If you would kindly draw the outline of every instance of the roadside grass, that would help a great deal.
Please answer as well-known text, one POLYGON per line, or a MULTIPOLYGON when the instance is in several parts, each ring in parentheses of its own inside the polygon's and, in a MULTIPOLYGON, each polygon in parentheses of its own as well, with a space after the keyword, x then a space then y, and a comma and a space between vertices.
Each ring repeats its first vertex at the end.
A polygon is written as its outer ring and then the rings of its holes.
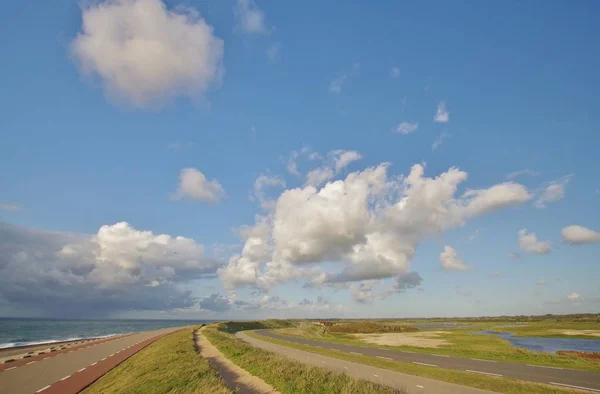
POLYGON ((352 333, 386 333, 409 332, 415 332, 419 330, 409 325, 383 323, 364 321, 363 322, 349 323, 341 323, 333 325, 327 328, 327 332, 352 333))
POLYGON ((450 370, 441 368, 416 365, 411 363, 384 360, 372 357, 355 355, 349 353, 339 352, 329 350, 267 337, 248 331, 246 334, 257 339, 292 348, 331 357, 404 373, 477 388, 509 394, 559 394, 572 393, 574 390, 562 389, 547 385, 526 382, 514 379, 483 376, 471 373, 450 370))
POLYGON ((270 329, 277 329, 295 327, 299 323, 290 320, 268 319, 269 320, 255 321, 228 321, 219 323, 219 329, 225 332, 232 333, 245 330, 270 329))
POLYGON ((203 393, 228 394, 232 393, 213 369, 209 366, 208 362, 198 355, 194 346, 193 329, 186 329, 167 335, 145 348, 109 372, 85 390, 84 394, 109 393, 140 394, 155 393, 198 394, 203 393))
POLYGON ((405 393, 383 386, 377 385, 373 383, 356 379, 343 374, 327 371, 321 368, 309 366, 282 356, 261 349, 255 348, 231 334, 218 329, 218 325, 213 325, 202 330, 202 334, 228 358, 240 367, 261 378, 284 394, 311 393, 309 394, 329 393, 352 394, 359 393, 364 394, 405 393))
POLYGON ((306 329, 302 326, 290 329, 277 329, 273 331, 280 334, 304 338, 375 348, 385 348, 393 350, 402 350, 423 353, 444 355, 469 358, 477 358, 489 360, 565 368, 600 372, 600 360, 592 358, 583 358, 568 354, 552 354, 535 352, 517 348, 513 346, 507 341, 494 335, 484 335, 476 334, 480 329, 464 329, 450 330, 436 338, 443 339, 450 343, 436 348, 428 348, 413 346, 393 346, 368 343, 357 338, 350 334, 326 332, 317 332, 313 329, 306 329))

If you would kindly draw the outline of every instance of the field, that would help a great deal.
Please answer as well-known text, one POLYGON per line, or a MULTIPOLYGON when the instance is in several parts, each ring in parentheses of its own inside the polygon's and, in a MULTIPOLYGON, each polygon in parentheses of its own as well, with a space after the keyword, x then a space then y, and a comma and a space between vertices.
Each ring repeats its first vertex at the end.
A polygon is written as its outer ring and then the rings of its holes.
MULTIPOLYGON (((338 393, 342 394, 362 393, 366 394, 385 393, 399 393, 394 390, 368 382, 358 380, 346 375, 327 371, 323 369, 309 366, 263 350, 255 348, 237 338, 228 332, 233 332, 234 327, 242 327, 239 323, 229 322, 223 324, 210 326, 202 331, 214 346, 218 348, 228 358, 236 364, 269 383, 282 393, 294 394, 299 393, 338 393)), ((265 326, 273 326, 291 323, 282 321, 272 322, 244 322, 243 327, 270 328, 265 326)))
MULTIPOLYGON (((583 330, 599 330, 600 323, 596 321, 580 321, 550 320, 530 321, 526 325, 513 321, 471 321, 467 323, 454 320, 450 326, 448 321, 406 321, 353 321, 333 322, 344 327, 343 332, 336 331, 336 326, 329 323, 320 326, 314 322, 301 322, 295 327, 276 330, 281 334, 370 347, 378 347, 444 355, 549 366, 595 371, 600 371, 600 360, 589 354, 584 355, 576 352, 564 352, 553 354, 534 352, 514 347, 508 341, 493 335, 480 335, 475 333, 485 330, 512 332, 520 336, 536 336, 578 338, 583 336, 559 334, 564 331, 579 332, 583 330), (441 328, 446 326, 461 327, 468 323, 468 327, 455 329, 441 328), (402 328, 395 331, 388 328, 395 325, 402 328), (364 334, 359 334, 361 327, 368 327, 364 334), (519 327, 502 327, 511 324, 519 324, 519 327), (381 329, 377 329, 377 324, 381 324, 381 329), (356 328, 349 328, 353 323, 356 328), (420 327, 419 331, 415 332, 420 327)), ((600 339, 587 335, 586 339, 600 339)))
POLYGON ((138 393, 142 394, 151 393, 164 393, 195 394, 206 393, 225 394, 231 392, 206 361, 196 353, 193 340, 193 329, 176 332, 158 340, 121 364, 101 378, 82 393, 88 394, 105 393, 138 393))

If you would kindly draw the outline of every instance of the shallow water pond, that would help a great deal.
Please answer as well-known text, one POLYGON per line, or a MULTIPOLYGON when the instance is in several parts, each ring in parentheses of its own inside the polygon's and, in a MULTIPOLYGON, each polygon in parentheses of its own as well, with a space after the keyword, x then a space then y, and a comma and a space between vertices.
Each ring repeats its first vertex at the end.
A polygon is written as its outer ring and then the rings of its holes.
POLYGON ((518 337, 511 333, 488 331, 482 331, 477 334, 492 335, 496 335, 510 342, 513 346, 534 351, 548 353, 554 353, 560 350, 565 350, 587 352, 600 352, 600 340, 589 339, 553 338, 527 337, 518 337))

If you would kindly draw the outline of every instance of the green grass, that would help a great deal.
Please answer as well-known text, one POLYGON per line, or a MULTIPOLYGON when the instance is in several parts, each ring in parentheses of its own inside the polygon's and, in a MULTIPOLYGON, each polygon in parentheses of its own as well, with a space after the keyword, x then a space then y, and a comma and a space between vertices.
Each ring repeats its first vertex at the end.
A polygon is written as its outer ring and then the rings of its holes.
POLYGON ((399 324, 390 324, 374 322, 364 321, 365 322, 349 323, 341 323, 333 325, 327 328, 327 332, 352 333, 378 333, 401 332, 414 332, 419 330, 411 326, 399 324))
POLYGON ((436 338, 446 340, 450 344, 435 348, 429 348, 410 346, 387 346, 367 343, 349 334, 326 331, 319 329, 315 325, 299 324, 296 328, 274 330, 280 334, 312 339, 368 347, 383 348, 470 358, 477 358, 489 360, 558 367, 600 372, 600 360, 578 358, 571 356, 535 352, 517 348, 513 346, 507 341, 494 335, 472 335, 486 327, 478 327, 474 329, 462 329, 450 330, 436 338))
POLYGON ((288 328, 296 326, 298 324, 289 320, 267 319, 269 320, 257 321, 228 321, 219 323, 220 330, 225 332, 232 333, 245 330, 268 329, 288 328))
MULTIPOLYGON (((352 394, 357 393, 366 394, 403 393, 389 388, 353 378, 346 375, 327 371, 321 368, 309 366, 261 349, 255 348, 232 335, 213 326, 202 331, 213 345, 217 347, 228 358, 240 367, 261 378, 284 394, 291 394, 308 393, 312 394, 329 393, 352 394)), ((224 327, 228 331, 232 327, 224 327)))
POLYGON ((199 356, 195 350, 192 329, 186 329, 171 334, 158 340, 127 360, 105 375, 83 392, 87 394, 106 393, 143 394, 166 393, 180 394, 197 393, 231 394, 231 392, 210 366, 206 360, 199 356))
POLYGON ((513 379, 489 377, 459 371, 455 371, 441 368, 436 368, 417 365, 410 363, 382 360, 373 357, 361 356, 314 347, 301 344, 297 344, 273 338, 262 336, 252 332, 247 332, 248 335, 261 340, 309 352, 368 365, 385 369, 462 385, 472 387, 509 394, 561 394, 570 393, 573 391, 558 388, 541 384, 530 383, 513 379))

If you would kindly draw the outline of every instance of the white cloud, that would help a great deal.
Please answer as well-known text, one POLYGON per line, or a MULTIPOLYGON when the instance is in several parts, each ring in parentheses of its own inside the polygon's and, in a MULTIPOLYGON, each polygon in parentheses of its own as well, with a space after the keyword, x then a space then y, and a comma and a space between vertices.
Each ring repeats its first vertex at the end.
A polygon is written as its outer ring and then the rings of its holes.
POLYGON ((346 167, 351 163, 358 160, 362 158, 361 154, 356 151, 337 150, 330 152, 330 157, 333 159, 335 172, 338 173, 346 167))
POLYGON ((445 140, 447 138, 451 135, 445 132, 442 132, 441 134, 437 136, 432 145, 432 151, 436 151, 442 144, 445 140))
POLYGON ((344 74, 339 77, 331 81, 331 82, 329 86, 329 92, 338 94, 342 91, 344 84, 348 77, 348 74, 344 74))
POLYGON ((391 70, 390 74, 392 78, 398 78, 400 75, 400 69, 397 67, 393 67, 391 70))
POLYGON ((518 243, 520 248, 525 251, 529 253, 536 254, 547 254, 551 252, 551 243, 548 241, 538 241, 535 233, 528 233, 526 229, 521 229, 518 233, 518 243))
POLYGON ((76 315, 81 313, 87 316, 91 313, 103 314, 126 309, 149 310, 166 310, 193 305, 194 301, 189 292, 182 290, 178 285, 216 273, 219 262, 206 256, 202 245, 188 238, 137 230, 129 224, 124 222, 102 226, 94 235, 46 231, 25 228, 0 222, 0 237, 3 241, 0 251, 0 296, 19 306, 56 316, 63 316, 70 313, 76 315))
POLYGON ((246 34, 260 34, 268 32, 265 26, 265 16, 263 11, 259 9, 253 0, 237 0, 234 12, 240 27, 246 34))
POLYGON ((446 105, 444 101, 442 101, 438 104, 437 108, 436 113, 434 117, 434 121, 440 123, 445 123, 449 121, 449 112, 446 107, 446 105))
POLYGON ((353 283, 350 287, 350 292, 354 300, 359 303, 363 303, 368 304, 372 302, 374 295, 372 288, 369 284, 363 283, 353 283))
POLYGON ((178 189, 172 197, 177 200, 184 199, 189 199, 204 202, 215 203, 219 201, 224 197, 225 193, 220 183, 216 180, 208 181, 205 175, 200 170, 193 168, 185 168, 180 171, 179 184, 178 189))
POLYGON ((23 208, 21 204, 17 203, 0 203, 0 211, 8 211, 12 212, 21 211, 23 208))
POLYGON ((594 243, 600 242, 600 233, 578 225, 573 225, 563 228, 561 231, 562 238, 564 242, 575 245, 583 244, 594 243))
POLYGON ((357 151, 335 150, 328 153, 328 163, 320 167, 314 169, 308 172, 307 177, 306 185, 318 186, 332 179, 349 165, 349 164, 362 158, 361 154, 357 151))
MULTIPOLYGON (((345 179, 332 181, 322 186, 307 185, 301 188, 285 190, 276 201, 275 208, 267 217, 259 217, 256 224, 265 226, 259 243, 268 250, 263 259, 249 258, 243 253, 233 257, 228 267, 221 270, 221 276, 231 288, 244 284, 265 288, 290 280, 308 279, 311 286, 317 286, 386 278, 399 278, 399 288, 408 283, 421 283, 417 273, 410 277, 410 263, 418 246, 422 240, 463 224, 471 218, 526 201, 531 197, 522 185, 509 182, 495 185, 486 189, 468 190, 461 195, 455 196, 459 184, 466 180, 467 174, 454 167, 434 178, 425 178, 423 164, 414 165, 407 176, 387 177, 388 163, 348 174, 345 179), (342 270, 325 273, 315 262, 336 262, 344 264, 342 270)), ((244 250, 251 244, 247 241, 244 250)))
POLYGON ((455 249, 448 245, 446 245, 443 252, 440 255, 440 260, 442 263, 441 268, 447 271, 462 271, 467 270, 472 268, 472 267, 464 263, 463 259, 459 258, 455 249))
POLYGON ((570 181, 571 175, 566 176, 550 182, 544 185, 538 193, 538 195, 534 203, 534 206, 539 209, 546 208, 548 202, 553 202, 558 201, 563 199, 565 195, 565 186, 570 181))
POLYGON ((518 253, 516 252, 512 252, 509 254, 509 258, 516 260, 520 259, 521 257, 522 256, 518 253))
POLYGON ((527 176, 539 176, 540 174, 539 172, 529 169, 523 169, 525 170, 520 170, 512 172, 506 175, 507 179, 514 179, 520 176, 526 175, 527 176))
POLYGON ((267 48, 266 53, 267 59, 271 62, 272 62, 276 61, 279 57, 281 46, 280 44, 272 44, 267 48))
POLYGON ((219 83, 222 73, 223 41, 214 36, 213 29, 192 9, 168 10, 162 0, 108 0, 99 3, 93 2, 84 7, 82 13, 82 32, 71 42, 71 52, 85 74, 99 76, 108 95, 120 101, 125 101, 136 107, 146 107, 160 105, 167 100, 178 96, 201 97, 213 85, 219 83))
POLYGON ((418 126, 418 123, 402 122, 401 122, 397 127, 395 131, 396 133, 406 135, 411 133, 417 130, 418 126))
POLYGON ((300 176, 300 173, 298 169, 298 160, 302 157, 304 157, 311 161, 320 160, 322 159, 321 155, 317 152, 313 152, 310 147, 305 146, 299 151, 292 151, 288 159, 287 165, 287 169, 289 173, 296 176, 300 176))
POLYGON ((265 189, 275 187, 285 187, 285 181, 281 177, 277 176, 271 176, 262 174, 255 180, 254 187, 254 195, 256 199, 260 202, 262 208, 266 210, 274 209, 274 204, 275 202, 267 197, 265 189))
POLYGON ((573 302, 580 301, 583 299, 580 294, 573 292, 567 296, 568 300, 573 302))

